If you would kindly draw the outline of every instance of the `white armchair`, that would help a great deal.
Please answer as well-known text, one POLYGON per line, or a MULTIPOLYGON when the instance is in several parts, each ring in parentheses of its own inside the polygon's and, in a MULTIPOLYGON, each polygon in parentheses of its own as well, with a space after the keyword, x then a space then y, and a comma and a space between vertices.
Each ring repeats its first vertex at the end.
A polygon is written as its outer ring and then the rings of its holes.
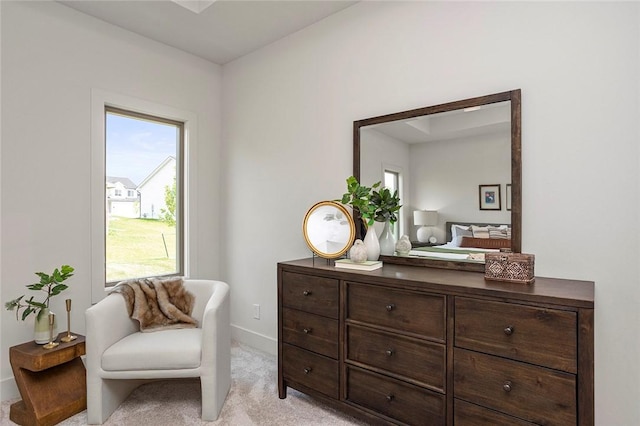
POLYGON ((195 296, 195 305, 191 316, 199 321, 198 328, 174 329, 145 333, 139 332, 139 323, 129 317, 124 299, 119 295, 110 295, 86 311, 87 418, 89 424, 102 424, 136 387, 153 379, 199 377, 201 382, 202 410, 202 421, 216 420, 231 386, 230 350, 229 286, 224 282, 208 280, 184 279, 185 288, 195 296))

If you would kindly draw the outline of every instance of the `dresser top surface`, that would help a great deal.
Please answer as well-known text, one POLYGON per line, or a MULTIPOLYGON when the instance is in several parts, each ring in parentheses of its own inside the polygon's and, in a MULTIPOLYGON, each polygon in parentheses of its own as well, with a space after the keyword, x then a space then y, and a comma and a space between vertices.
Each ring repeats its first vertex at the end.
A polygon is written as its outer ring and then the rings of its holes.
POLYGON ((292 261, 280 262, 279 265, 291 270, 305 273, 312 269, 324 275, 342 279, 358 281, 366 280, 371 283, 392 284, 411 287, 423 290, 452 292, 458 294, 480 294, 488 296, 509 298, 530 301, 566 305, 574 307, 592 309, 594 305, 594 282, 588 281, 537 277, 533 283, 529 284, 502 282, 485 280, 483 273, 423 267, 389 264, 385 264, 382 268, 372 271, 363 271, 347 269, 339 269, 334 266, 334 262, 319 258, 307 258, 292 261))

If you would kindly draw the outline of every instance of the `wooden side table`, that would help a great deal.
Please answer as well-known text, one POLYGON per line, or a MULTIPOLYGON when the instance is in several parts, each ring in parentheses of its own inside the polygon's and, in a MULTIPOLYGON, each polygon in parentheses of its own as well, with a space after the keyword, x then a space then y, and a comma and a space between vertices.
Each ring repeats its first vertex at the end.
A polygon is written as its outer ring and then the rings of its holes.
POLYGON ((61 343, 56 348, 47 350, 33 341, 18 345, 10 348, 10 361, 14 375, 22 400, 11 405, 10 410, 10 419, 17 424, 43 426, 54 425, 67 418, 86 409, 86 373, 84 365, 80 357, 85 354, 85 337, 78 334, 76 339, 68 343, 60 342, 60 338, 66 335, 66 331, 59 334, 56 340, 61 343))

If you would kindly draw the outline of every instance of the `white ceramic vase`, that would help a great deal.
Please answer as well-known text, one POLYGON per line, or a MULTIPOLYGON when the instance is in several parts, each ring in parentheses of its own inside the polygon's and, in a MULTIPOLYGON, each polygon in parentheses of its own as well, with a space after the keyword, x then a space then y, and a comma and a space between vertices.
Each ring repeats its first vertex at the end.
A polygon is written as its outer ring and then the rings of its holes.
POLYGON ((367 251, 367 260, 372 261, 377 261, 380 255, 380 246, 377 234, 373 225, 368 227, 367 232, 363 241, 367 251))
POLYGON ((389 221, 386 221, 382 232, 379 238, 380 250, 380 254, 390 256, 394 254, 395 250, 396 241, 395 237, 391 231, 391 226, 389 221))
MULTIPOLYGON (((50 339, 49 316, 50 310, 47 308, 43 308, 36 316, 35 320, 34 329, 34 337, 35 343, 40 344, 44 344, 48 343, 50 339)), ((58 337, 57 323, 57 318, 54 316, 53 335, 54 340, 58 337)))

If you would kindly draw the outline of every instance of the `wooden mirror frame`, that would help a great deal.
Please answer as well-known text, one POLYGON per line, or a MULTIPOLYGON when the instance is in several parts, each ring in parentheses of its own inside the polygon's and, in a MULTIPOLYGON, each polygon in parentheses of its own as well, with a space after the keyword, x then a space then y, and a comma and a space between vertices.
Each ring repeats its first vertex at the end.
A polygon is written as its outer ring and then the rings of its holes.
MULTIPOLYGON (((512 231, 511 250, 517 253, 521 252, 521 198, 522 194, 521 179, 521 93, 520 89, 431 106, 385 115, 354 121, 353 134, 353 175, 360 181, 360 131, 362 127, 423 116, 506 101, 510 101, 511 107, 511 222, 512 231)), ((474 264, 452 261, 400 256, 381 256, 383 262, 419 266, 426 266, 450 269, 484 271, 484 264, 474 264)), ((356 217, 356 238, 362 238, 364 234, 364 228, 356 217)))

